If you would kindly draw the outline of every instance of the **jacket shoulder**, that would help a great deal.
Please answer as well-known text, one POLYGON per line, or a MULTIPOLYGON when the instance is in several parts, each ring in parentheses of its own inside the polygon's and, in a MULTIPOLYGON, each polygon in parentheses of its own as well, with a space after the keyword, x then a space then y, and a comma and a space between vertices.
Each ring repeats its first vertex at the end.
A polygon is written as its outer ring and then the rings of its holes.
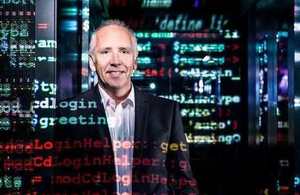
POLYGON ((97 108, 99 105, 100 95, 98 95, 96 90, 93 88, 85 92, 79 94, 73 97, 67 98, 62 100, 57 103, 56 110, 57 115, 64 115, 68 114, 73 113, 73 114, 79 111, 78 108, 82 111, 80 112, 85 112, 89 111, 90 107, 95 108, 97 108))
POLYGON ((139 91, 143 97, 147 100, 148 100, 151 105, 155 105, 162 106, 162 108, 169 107, 171 107, 179 105, 179 103, 173 100, 172 100, 165 98, 150 94, 151 93, 143 92, 139 91))
POLYGON ((92 89, 90 89, 85 92, 79 94, 75 96, 64 99, 59 102, 61 102, 66 101, 64 102, 75 101, 88 100, 95 99, 97 95, 96 93, 97 93, 93 87, 92 89))

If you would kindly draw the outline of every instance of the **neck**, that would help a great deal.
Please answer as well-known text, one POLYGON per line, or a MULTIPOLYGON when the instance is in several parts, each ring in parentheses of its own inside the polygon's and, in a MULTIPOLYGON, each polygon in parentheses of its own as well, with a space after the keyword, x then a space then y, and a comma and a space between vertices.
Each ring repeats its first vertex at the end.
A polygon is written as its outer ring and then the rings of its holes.
POLYGON ((99 82, 100 85, 111 98, 115 100, 117 106, 120 102, 121 102, 128 97, 129 93, 130 93, 132 84, 130 83, 128 86, 128 87, 120 89, 114 88, 112 88, 103 84, 104 83, 99 82))

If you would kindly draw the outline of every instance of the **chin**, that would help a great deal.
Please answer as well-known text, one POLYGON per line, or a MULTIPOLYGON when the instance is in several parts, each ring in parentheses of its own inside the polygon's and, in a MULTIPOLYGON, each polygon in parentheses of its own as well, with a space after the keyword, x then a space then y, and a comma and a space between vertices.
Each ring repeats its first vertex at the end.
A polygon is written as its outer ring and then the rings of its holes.
POLYGON ((117 90, 122 89, 122 86, 118 85, 110 85, 111 88, 117 90))
POLYGON ((114 88, 123 88, 130 84, 130 82, 127 83, 127 80, 126 82, 122 81, 124 82, 109 82, 108 85, 114 88))
POLYGON ((121 84, 109 83, 108 86, 113 89, 120 89, 124 88, 124 85, 121 84))

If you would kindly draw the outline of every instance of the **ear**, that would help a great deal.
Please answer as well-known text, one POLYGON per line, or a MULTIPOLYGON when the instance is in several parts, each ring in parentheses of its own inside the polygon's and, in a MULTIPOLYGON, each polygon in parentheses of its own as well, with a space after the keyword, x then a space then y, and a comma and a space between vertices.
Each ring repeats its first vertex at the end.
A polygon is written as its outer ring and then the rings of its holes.
POLYGON ((93 55, 89 54, 89 66, 92 72, 95 72, 96 70, 96 63, 95 59, 93 55))
POLYGON ((137 63, 138 51, 136 51, 136 53, 134 57, 135 58, 134 63, 133 71, 134 70, 138 69, 137 68, 137 63))
POLYGON ((136 59, 133 65, 133 70, 137 70, 137 61, 136 59))

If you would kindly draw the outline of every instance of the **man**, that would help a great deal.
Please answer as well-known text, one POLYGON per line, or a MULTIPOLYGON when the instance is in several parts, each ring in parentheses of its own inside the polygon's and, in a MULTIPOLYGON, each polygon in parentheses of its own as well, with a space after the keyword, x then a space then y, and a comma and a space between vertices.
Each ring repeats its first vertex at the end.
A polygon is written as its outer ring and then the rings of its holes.
POLYGON ((196 182, 193 178, 189 161, 189 154, 179 110, 179 105, 175 102, 146 94, 134 87, 131 81, 131 75, 137 67, 137 42, 133 32, 122 22, 118 20, 109 20, 97 28, 91 39, 90 46, 90 69, 96 73, 99 79, 99 84, 85 93, 58 105, 58 127, 56 131, 56 144, 57 156, 55 165, 58 169, 51 182, 59 189, 66 192, 71 189, 85 193, 114 194, 198 194, 196 182), (80 104, 82 108, 70 109, 73 104, 80 104), (68 141, 69 147, 62 146, 68 141))

